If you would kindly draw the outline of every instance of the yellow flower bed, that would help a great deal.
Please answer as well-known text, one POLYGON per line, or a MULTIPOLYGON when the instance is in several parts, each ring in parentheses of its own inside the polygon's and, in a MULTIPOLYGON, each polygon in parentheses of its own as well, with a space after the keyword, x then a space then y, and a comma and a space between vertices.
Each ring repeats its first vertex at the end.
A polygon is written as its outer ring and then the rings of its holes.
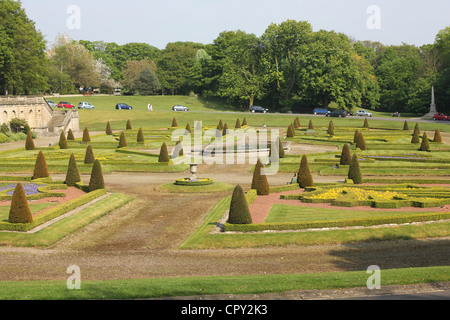
POLYGON ((308 196, 308 198, 313 199, 337 199, 343 197, 347 197, 356 200, 368 200, 372 199, 377 200, 392 200, 395 198, 407 198, 408 196, 404 194, 392 191, 383 191, 367 190, 356 188, 340 187, 342 188, 331 188, 321 193, 313 195, 308 196))

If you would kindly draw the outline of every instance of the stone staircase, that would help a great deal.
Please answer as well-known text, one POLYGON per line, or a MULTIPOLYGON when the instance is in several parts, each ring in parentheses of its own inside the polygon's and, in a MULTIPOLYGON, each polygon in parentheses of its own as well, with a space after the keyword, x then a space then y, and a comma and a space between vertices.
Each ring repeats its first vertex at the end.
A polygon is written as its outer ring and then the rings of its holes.
POLYGON ((68 112, 63 110, 53 110, 53 115, 51 119, 48 124, 48 132, 51 133, 58 133, 56 132, 55 132, 55 128, 63 126, 65 120, 67 116, 68 112))

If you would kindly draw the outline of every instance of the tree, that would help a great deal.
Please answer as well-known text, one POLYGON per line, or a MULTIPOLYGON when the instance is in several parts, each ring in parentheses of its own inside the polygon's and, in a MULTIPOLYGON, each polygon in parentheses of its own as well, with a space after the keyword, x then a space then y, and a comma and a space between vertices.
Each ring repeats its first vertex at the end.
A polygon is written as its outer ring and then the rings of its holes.
POLYGON ((427 135, 426 131, 425 133, 424 131, 421 144, 419 150, 422 151, 430 151, 430 147, 429 142, 427 135))
MULTIPOLYGON (((151 82, 155 81, 154 76, 157 80, 156 73, 157 66, 154 61, 151 61, 147 59, 137 61, 135 60, 130 60, 125 63, 125 67, 122 71, 122 78, 121 83, 125 92, 132 94, 138 92, 141 94, 136 86, 136 84, 142 89, 141 85, 144 83, 144 90, 145 88, 146 79, 151 82), (144 76, 139 80, 138 80, 142 75, 144 71, 144 76)), ((159 79, 157 82, 159 83, 159 79)))
POLYGON ((140 128, 137 135, 137 142, 140 143, 144 143, 145 141, 145 140, 142 128, 140 128))
POLYGON ((28 132, 25 144, 25 149, 28 150, 35 150, 35 146, 33 138, 31 132, 28 132))
POLYGON ((266 71, 266 61, 263 55, 263 47, 258 38, 253 34, 248 34, 242 31, 236 31, 226 51, 226 56, 223 62, 223 72, 220 81, 219 91, 222 96, 228 99, 246 100, 249 107, 252 106, 257 98, 262 98, 265 94, 265 88, 269 82, 269 78, 266 71))
POLYGON ((84 164, 93 164, 95 162, 95 158, 92 147, 91 145, 88 145, 86 149, 84 161, 84 164))
POLYGON ((160 149, 160 153, 159 155, 158 162, 163 163, 168 163, 170 160, 168 153, 167 147, 166 143, 163 143, 160 149))
POLYGON ((242 188, 240 185, 237 185, 233 191, 229 212, 227 223, 234 224, 251 224, 252 220, 250 212, 246 198, 242 188))
POLYGON ((22 95, 41 94, 48 88, 47 81, 47 60, 45 54, 46 45, 43 34, 35 28, 35 24, 32 20, 28 18, 25 11, 22 7, 20 1, 6 0, 0 1, 0 94, 11 95, 22 95))
POLYGON ((126 130, 132 130, 132 128, 131 121, 129 120, 127 120, 126 126, 126 130))
POLYGON ((144 68, 133 82, 133 86, 137 93, 141 95, 154 95, 160 92, 161 88, 160 82, 155 72, 150 68, 144 68))
POLYGON ((295 130, 292 124, 290 124, 287 129, 286 137, 295 137, 295 130))
POLYGON ((353 141, 354 144, 356 144, 358 137, 360 133, 360 132, 359 130, 355 130, 353 141))
POLYGON ((52 48, 47 53, 50 60, 49 75, 51 90, 57 92, 63 93, 78 92, 78 88, 84 88, 99 87, 101 83, 101 78, 97 71, 93 55, 80 43, 72 40, 67 34, 62 35, 58 35, 52 48))
POLYGON ((420 135, 421 131, 420 133, 420 127, 418 123, 416 123, 414 128, 414 132, 418 132, 416 133, 420 135))
POLYGON ((248 123, 246 117, 244 117, 242 122, 242 126, 248 126, 248 123))
POLYGON ((329 124, 327 131, 327 134, 333 136, 334 136, 334 125, 332 121, 330 121, 329 124))
POLYGON ((304 67, 305 58, 310 49, 311 42, 313 38, 312 26, 307 22, 303 21, 287 20, 278 25, 273 23, 266 30, 261 38, 267 51, 266 51, 268 62, 269 60, 271 70, 270 75, 274 81, 280 95, 282 104, 286 106, 296 88, 299 84, 301 71, 304 67))
POLYGON ((226 122, 223 126, 222 135, 222 136, 226 136, 228 133, 228 126, 226 122))
POLYGON ((369 123, 367 118, 364 119, 363 128, 369 128, 369 123))
POLYGON ((309 120, 308 129, 310 130, 314 130, 314 125, 312 121, 313 120, 309 120))
POLYGON ((189 123, 187 123, 185 128, 185 132, 187 132, 192 133, 192 129, 189 123))
POLYGON ((17 184, 13 193, 9 214, 8 223, 29 223, 33 222, 33 218, 30 210, 25 192, 23 187, 21 183, 17 183, 17 184))
POLYGON ((123 148, 128 146, 127 143, 125 133, 122 131, 119 138, 119 143, 118 148, 123 148))
POLYGON ((342 149, 340 160, 340 165, 350 165, 351 159, 350 149, 348 144, 346 143, 345 143, 342 149))
POLYGON ((75 140, 75 137, 73 133, 72 129, 69 129, 67 137, 68 142, 69 140, 71 141, 75 140))
POLYGON ((95 160, 94 164, 92 168, 89 184, 89 192, 90 192, 101 189, 105 189, 104 179, 103 177, 102 168, 100 163, 99 160, 95 160))
POLYGON ((77 182, 80 182, 81 180, 80 174, 78 168, 74 154, 72 153, 70 157, 66 176, 65 183, 68 186, 75 186, 77 182))
POLYGON ((283 145, 281 141, 280 137, 278 137, 278 150, 279 158, 283 158, 285 157, 285 153, 283 145))
POLYGON ((42 151, 40 151, 37 156, 35 164, 34 171, 32 179, 34 180, 36 179, 49 177, 49 174, 47 165, 45 157, 42 151))
POLYGON ((172 123, 171 127, 178 127, 178 124, 176 118, 174 118, 172 119, 172 123))
POLYGON ((87 127, 86 126, 83 132, 83 136, 82 139, 83 143, 87 143, 91 141, 90 135, 89 131, 87 127))
POLYGON ((409 129, 408 123, 406 120, 404 121, 403 130, 408 131, 409 129))
POLYGON ((62 129, 60 136, 59 145, 60 149, 66 149, 68 148, 67 141, 64 131, 62 129))
POLYGON ((348 179, 350 179, 352 180, 354 184, 361 184, 362 182, 362 176, 359 165, 359 160, 357 155, 355 154, 354 154, 351 161, 349 168, 348 175, 348 179))
POLYGON ((224 125, 222 121, 222 119, 220 119, 218 124, 217 129, 218 130, 222 131, 224 127, 224 125))
POLYGON ((364 137, 362 133, 359 133, 358 137, 357 138, 356 144, 356 148, 359 148, 361 150, 367 150, 367 149, 364 137))
POLYGON ((303 155, 301 159, 300 165, 297 176, 298 182, 300 187, 303 188, 313 186, 314 184, 313 178, 311 173, 306 155, 303 155))
POLYGON ((251 189, 256 189, 258 195, 266 195, 270 194, 270 190, 266 174, 265 173, 265 168, 259 158, 256 163, 255 167, 252 180, 251 189))
POLYGON ((294 127, 297 129, 301 127, 300 121, 298 117, 296 117, 296 119, 294 121, 294 127))
POLYGON ((411 143, 420 143, 420 139, 419 134, 417 130, 414 130, 413 135, 411 141, 411 143))
POLYGON ((434 138, 433 141, 437 143, 441 143, 443 142, 442 139, 441 134, 439 129, 436 129, 434 134, 434 138))
POLYGON ((241 128, 241 125, 239 117, 236 121, 235 125, 235 129, 237 129, 241 128))
POLYGON ((109 121, 108 121, 106 126, 106 130, 105 131, 107 135, 113 135, 112 129, 109 121))

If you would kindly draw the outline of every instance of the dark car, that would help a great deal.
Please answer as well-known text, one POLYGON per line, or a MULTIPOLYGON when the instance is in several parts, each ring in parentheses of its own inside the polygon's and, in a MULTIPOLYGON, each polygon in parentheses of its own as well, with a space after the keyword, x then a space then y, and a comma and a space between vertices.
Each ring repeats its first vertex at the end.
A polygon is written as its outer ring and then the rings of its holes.
POLYGON ((64 102, 62 101, 58 103, 58 108, 74 108, 76 107, 72 104, 68 102, 64 102))
POLYGON ((120 103, 116 105, 115 108, 116 109, 126 109, 131 110, 132 108, 132 106, 122 103, 120 103))
POLYGON ((330 112, 330 111, 324 108, 316 108, 313 110, 313 114, 317 115, 318 114, 324 114, 328 116, 328 115, 330 112))
POLYGON ((349 113, 349 112, 345 110, 335 110, 325 116, 334 117, 345 117, 350 114, 349 113))
POLYGON ((250 108, 250 112, 254 113, 256 112, 267 113, 270 111, 266 108, 264 108, 260 106, 251 106, 250 108))

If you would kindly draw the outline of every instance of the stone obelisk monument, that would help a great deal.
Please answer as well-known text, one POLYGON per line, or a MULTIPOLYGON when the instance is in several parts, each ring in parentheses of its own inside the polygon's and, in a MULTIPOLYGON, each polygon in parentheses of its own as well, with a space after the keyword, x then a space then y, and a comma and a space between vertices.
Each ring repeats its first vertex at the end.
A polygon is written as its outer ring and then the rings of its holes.
POLYGON ((435 101, 434 88, 435 87, 432 87, 431 102, 430 108, 428 113, 422 117, 433 117, 437 112, 435 101))

